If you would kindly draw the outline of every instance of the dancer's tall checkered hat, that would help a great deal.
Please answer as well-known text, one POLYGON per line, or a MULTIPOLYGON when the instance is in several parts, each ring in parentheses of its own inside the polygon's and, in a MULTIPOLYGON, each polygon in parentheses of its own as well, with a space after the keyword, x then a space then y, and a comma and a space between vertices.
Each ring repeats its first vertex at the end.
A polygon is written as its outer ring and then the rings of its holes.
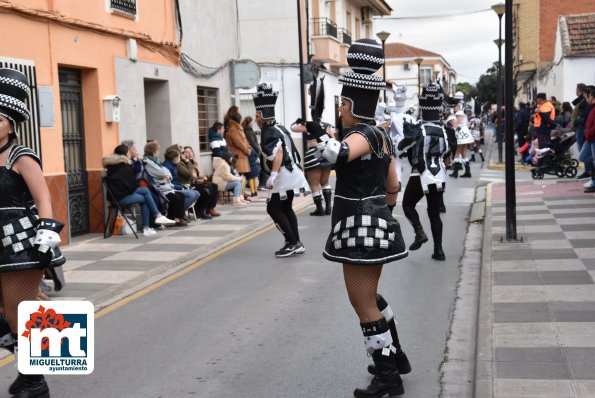
POLYGON ((29 119, 30 115, 29 111, 25 103, 30 93, 30 89, 27 77, 22 73, 14 69, 4 68, 0 68, 0 115, 5 117, 11 121, 15 134, 19 124, 29 119))
POLYGON ((341 96, 352 103, 351 114, 358 119, 370 120, 374 119, 376 107, 378 102, 379 92, 386 87, 385 83, 380 76, 373 75, 385 62, 384 54, 382 49, 382 45, 372 39, 361 39, 352 43, 347 54, 347 61, 353 72, 348 72, 339 78, 339 82, 343 85, 341 96))

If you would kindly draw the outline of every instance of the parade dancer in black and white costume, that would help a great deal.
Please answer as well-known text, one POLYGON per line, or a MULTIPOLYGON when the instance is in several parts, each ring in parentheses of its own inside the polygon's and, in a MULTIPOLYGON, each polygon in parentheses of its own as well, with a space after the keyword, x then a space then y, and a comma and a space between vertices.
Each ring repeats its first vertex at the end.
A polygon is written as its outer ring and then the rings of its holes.
POLYGON ((299 117, 291 127, 292 131, 306 134, 307 150, 304 159, 304 168, 312 193, 314 203, 316 207, 315 211, 310 213, 311 216, 322 216, 331 214, 332 204, 332 188, 329 183, 329 179, 333 164, 320 156, 321 151, 324 149, 325 144, 330 138, 334 138, 334 128, 329 124, 322 121, 322 116, 324 109, 324 77, 314 81, 310 88, 312 121, 304 121, 299 117), (324 198, 325 206, 323 207, 323 199, 324 198))
MULTIPOLYGON (((464 104, 464 94, 461 92, 457 92, 454 97, 456 103, 454 111, 454 115, 456 119, 456 127, 455 131, 457 143, 457 148, 454 156, 453 173, 449 176, 454 177, 470 178, 471 176, 469 158, 469 145, 474 143, 474 139, 468 126, 468 120, 463 110, 464 104), (464 168, 465 172, 459 176, 458 172, 464 168)), ((449 104, 453 102, 451 97, 450 101, 449 104)))
POLYGON ((326 259, 343 264, 344 279, 350 301, 359 318, 366 348, 375 363, 368 370, 375 375, 368 388, 354 390, 355 397, 381 398, 385 395, 398 396, 404 393, 403 384, 399 372, 406 373, 411 370, 406 356, 400 348, 392 311, 384 299, 376 293, 383 265, 407 256, 399 224, 391 214, 397 199, 398 181, 393 163, 395 151, 389 134, 373 126, 376 105, 380 90, 386 86, 380 77, 373 75, 384 62, 382 46, 373 39, 361 39, 351 44, 346 59, 353 70, 338 79, 343 85, 340 108, 344 132, 343 141, 330 140, 323 153, 324 157, 335 162, 336 178, 335 197, 332 215, 332 230, 328 238, 323 255, 326 259))
MULTIPOLYGON (((390 125, 391 137, 396 148, 404 137, 403 130, 403 126, 404 122, 415 123, 415 119, 410 115, 405 112, 405 104, 407 100, 406 93, 406 87, 396 87, 395 89, 394 102, 387 108, 391 116, 391 123, 390 125)), ((399 180, 399 186, 400 188, 403 180, 403 167, 401 158, 397 157, 395 160, 395 165, 397 172, 397 176, 399 180)))
MULTIPOLYGON (((45 269, 53 269, 65 263, 65 259, 58 247, 60 240, 59 234, 64 225, 59 221, 52 219, 52 208, 50 195, 41 168, 41 160, 33 150, 17 144, 19 124, 29 118, 29 112, 24 102, 30 93, 27 77, 20 72, 12 69, 0 69, 0 269, 0 299, 3 303, 4 313, 0 317, 0 346, 16 354, 18 322, 18 306, 20 302, 28 300, 37 300, 41 280, 45 269)), ((19 398, 37 397, 42 398, 49 398, 49 390, 43 375, 24 375, 19 373, 18 377, 9 388, 9 393, 19 398)))
POLYGON ((470 160, 475 162, 476 158, 475 155, 478 153, 483 163, 485 159, 481 147, 481 119, 474 115, 469 110, 468 114, 469 122, 469 127, 472 136, 474 140, 474 144, 472 146, 471 151, 471 155, 470 160))
POLYGON ((448 155, 450 151, 446 132, 440 123, 444 95, 441 87, 436 84, 430 84, 424 88, 419 98, 421 122, 414 123, 404 122, 404 137, 398 147, 399 151, 405 151, 412 169, 405 191, 402 204, 405 215, 415 230, 415 241, 409 246, 409 250, 418 250, 428 239, 424 231, 415 207, 425 194, 426 198, 434 245, 433 259, 444 261, 445 255, 442 246, 442 222, 440 218, 440 208, 443 192, 445 188, 446 170, 443 158, 448 155))
POLYGON ((261 129, 261 148, 266 157, 271 173, 265 185, 269 190, 269 198, 267 202, 267 211, 285 238, 285 244, 281 249, 275 252, 275 256, 284 257, 305 252, 305 248, 300 241, 297 218, 292 207, 294 195, 303 192, 308 195, 311 191, 300 167, 300 157, 294 144, 289 131, 283 126, 275 122, 275 108, 278 92, 273 92, 272 86, 262 83, 257 86, 257 92, 252 96, 255 105, 257 122, 261 129))

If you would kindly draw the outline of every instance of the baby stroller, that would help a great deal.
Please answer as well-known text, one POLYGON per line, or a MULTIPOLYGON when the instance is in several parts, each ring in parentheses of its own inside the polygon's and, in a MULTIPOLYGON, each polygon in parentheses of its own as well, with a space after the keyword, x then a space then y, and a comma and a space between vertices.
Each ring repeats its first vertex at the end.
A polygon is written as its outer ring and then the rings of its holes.
POLYGON ((537 167, 531 170, 532 179, 543 179, 545 174, 554 175, 561 177, 574 178, 577 174, 579 162, 577 159, 572 159, 569 151, 576 141, 575 134, 574 132, 566 132, 560 136, 560 141, 556 148, 544 154, 541 160, 541 164, 537 167))

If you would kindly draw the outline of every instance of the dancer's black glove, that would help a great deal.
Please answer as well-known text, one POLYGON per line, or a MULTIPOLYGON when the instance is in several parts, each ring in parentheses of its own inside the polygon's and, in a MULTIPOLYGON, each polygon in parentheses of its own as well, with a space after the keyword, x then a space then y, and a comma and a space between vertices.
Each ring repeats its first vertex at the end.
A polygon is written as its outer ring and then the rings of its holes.
POLYGON ((53 249, 59 245, 61 241, 59 234, 65 225, 59 221, 47 218, 40 218, 37 223, 37 233, 33 243, 34 246, 38 252, 40 260, 40 265, 45 268, 49 266, 53 256, 53 249))

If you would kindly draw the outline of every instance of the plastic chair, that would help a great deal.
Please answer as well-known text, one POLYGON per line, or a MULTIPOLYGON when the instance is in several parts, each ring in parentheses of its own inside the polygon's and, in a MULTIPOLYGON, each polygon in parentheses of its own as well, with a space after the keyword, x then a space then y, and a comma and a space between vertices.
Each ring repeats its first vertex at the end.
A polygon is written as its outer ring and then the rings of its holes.
POLYGON ((104 219, 104 240, 113 235, 112 234, 113 228, 117 214, 120 213, 124 218, 126 222, 132 231, 136 239, 139 239, 136 229, 130 222, 126 214, 130 215, 133 219, 137 220, 136 210, 137 204, 133 204, 126 206, 120 206, 114 198, 108 186, 105 176, 102 176, 102 184, 104 189, 105 199, 104 203, 106 203, 108 211, 106 216, 104 219), (110 222, 113 213, 114 223, 110 222))

